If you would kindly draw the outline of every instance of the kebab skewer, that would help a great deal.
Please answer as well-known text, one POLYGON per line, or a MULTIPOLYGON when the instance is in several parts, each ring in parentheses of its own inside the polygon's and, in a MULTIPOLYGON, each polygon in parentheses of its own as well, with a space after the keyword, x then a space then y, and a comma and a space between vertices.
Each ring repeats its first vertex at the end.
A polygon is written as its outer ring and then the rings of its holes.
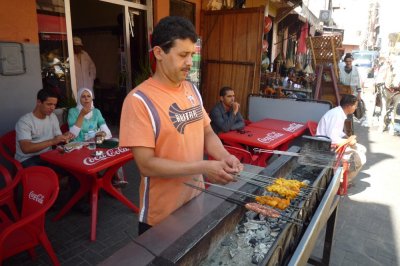
POLYGON ((266 217, 273 218, 278 218, 291 223, 301 226, 303 226, 303 222, 299 219, 288 216, 282 214, 278 211, 266 206, 254 202, 250 203, 247 203, 241 200, 231 198, 223 195, 216 192, 210 191, 200 187, 194 185, 189 183, 184 184, 188 186, 219 198, 223 199, 227 201, 244 207, 248 210, 253 211, 266 217))
MULTIPOLYGON (((260 182, 262 182, 268 184, 275 182, 276 179, 277 181, 277 178, 265 175, 257 174, 252 173, 244 171, 242 171, 241 170, 240 175, 235 175, 235 177, 241 177, 242 174, 245 178, 260 182)), ((303 181, 303 182, 297 180, 289 179, 284 179, 291 182, 295 181, 303 183, 301 184, 302 188, 306 190, 323 190, 326 188, 321 188, 308 185, 303 181)))
POLYGON ((296 206, 290 205, 290 200, 288 201, 284 201, 284 199, 281 199, 277 197, 264 196, 260 196, 241 191, 230 188, 224 186, 211 183, 210 182, 202 181, 196 179, 194 180, 198 182, 202 182, 205 184, 223 189, 239 194, 255 199, 258 203, 262 204, 266 204, 272 207, 276 207, 279 209, 284 210, 288 207, 298 210, 302 208, 296 206), (276 199, 280 199, 279 201, 276 199))
MULTIPOLYGON (((268 186, 265 186, 265 183, 257 182, 253 181, 249 179, 244 178, 237 176, 236 177, 236 178, 247 182, 247 183, 252 184, 257 186, 262 187, 271 192, 274 192, 284 197, 289 199, 293 199, 297 197, 304 199, 305 197, 306 196, 299 195, 299 191, 294 191, 286 188, 280 185, 273 184, 268 186)), ((269 184, 271 183, 266 183, 269 184)))

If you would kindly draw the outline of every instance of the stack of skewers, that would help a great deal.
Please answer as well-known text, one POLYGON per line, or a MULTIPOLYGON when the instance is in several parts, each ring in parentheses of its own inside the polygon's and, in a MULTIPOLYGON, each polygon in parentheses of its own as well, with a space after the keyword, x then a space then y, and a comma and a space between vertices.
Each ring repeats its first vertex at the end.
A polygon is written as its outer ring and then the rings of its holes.
MULTIPOLYGON (((247 183, 262 187, 266 190, 269 195, 256 195, 223 186, 210 183, 209 182, 201 181, 208 185, 228 190, 255 200, 255 202, 248 202, 228 197, 213 191, 207 190, 199 187, 192 184, 186 183, 186 185, 212 195, 244 207, 249 210, 253 211, 266 217, 273 218, 278 218, 295 224, 302 225, 302 221, 292 217, 283 212, 288 208, 300 209, 290 202, 295 199, 304 199, 308 193, 317 188, 311 187, 307 183, 292 179, 276 178, 266 176, 258 175, 259 177, 254 176, 246 177, 242 177, 241 175, 235 175, 236 178, 247 182, 247 183)), ((241 172, 242 176, 247 172, 241 172)))

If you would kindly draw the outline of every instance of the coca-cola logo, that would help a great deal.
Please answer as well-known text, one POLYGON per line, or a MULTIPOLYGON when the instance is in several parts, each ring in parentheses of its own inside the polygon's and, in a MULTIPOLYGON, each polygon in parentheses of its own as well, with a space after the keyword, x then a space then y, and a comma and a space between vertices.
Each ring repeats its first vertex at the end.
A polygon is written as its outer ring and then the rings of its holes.
POLYGON ((34 191, 30 191, 30 192, 28 196, 29 199, 35 201, 40 204, 43 204, 44 198, 45 198, 44 195, 40 194, 36 194, 34 191))
POLYGON ((282 133, 277 132, 273 131, 273 132, 268 133, 266 136, 262 138, 258 138, 257 140, 262 143, 269 143, 275 140, 280 138, 281 137, 285 135, 282 133))
POLYGON ((290 132, 294 132, 305 125, 301 124, 295 123, 291 123, 288 127, 284 127, 283 130, 290 132))
POLYGON ((130 149, 121 147, 117 147, 119 148, 110 149, 105 152, 101 155, 97 156, 93 156, 84 158, 83 163, 86 165, 91 166, 89 165, 94 165, 109 158, 114 157, 120 154, 130 151, 130 149))

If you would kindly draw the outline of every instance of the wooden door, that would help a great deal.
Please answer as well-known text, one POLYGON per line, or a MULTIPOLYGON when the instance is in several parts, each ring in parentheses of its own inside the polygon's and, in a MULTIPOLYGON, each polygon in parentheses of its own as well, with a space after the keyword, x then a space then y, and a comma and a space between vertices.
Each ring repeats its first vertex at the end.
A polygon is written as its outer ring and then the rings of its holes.
POLYGON ((247 96, 251 93, 259 93, 262 40, 263 29, 264 7, 258 8, 251 8, 231 10, 213 11, 203 11, 201 20, 202 54, 202 81, 201 90, 206 110, 210 111, 213 106, 219 101, 219 91, 222 86, 231 86, 235 90, 236 99, 241 105, 240 111, 243 116, 247 116, 247 96))

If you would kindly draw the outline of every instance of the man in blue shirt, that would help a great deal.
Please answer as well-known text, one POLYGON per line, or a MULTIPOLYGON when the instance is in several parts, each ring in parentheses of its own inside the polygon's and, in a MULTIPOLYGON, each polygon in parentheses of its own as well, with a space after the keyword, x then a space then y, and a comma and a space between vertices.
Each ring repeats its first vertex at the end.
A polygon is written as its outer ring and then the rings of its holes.
POLYGON ((239 111, 240 105, 239 103, 235 102, 235 93, 231 87, 222 87, 220 91, 220 102, 216 104, 210 113, 211 125, 215 133, 226 132, 233 130, 238 130, 243 129, 245 125, 244 120, 242 116, 239 111))

